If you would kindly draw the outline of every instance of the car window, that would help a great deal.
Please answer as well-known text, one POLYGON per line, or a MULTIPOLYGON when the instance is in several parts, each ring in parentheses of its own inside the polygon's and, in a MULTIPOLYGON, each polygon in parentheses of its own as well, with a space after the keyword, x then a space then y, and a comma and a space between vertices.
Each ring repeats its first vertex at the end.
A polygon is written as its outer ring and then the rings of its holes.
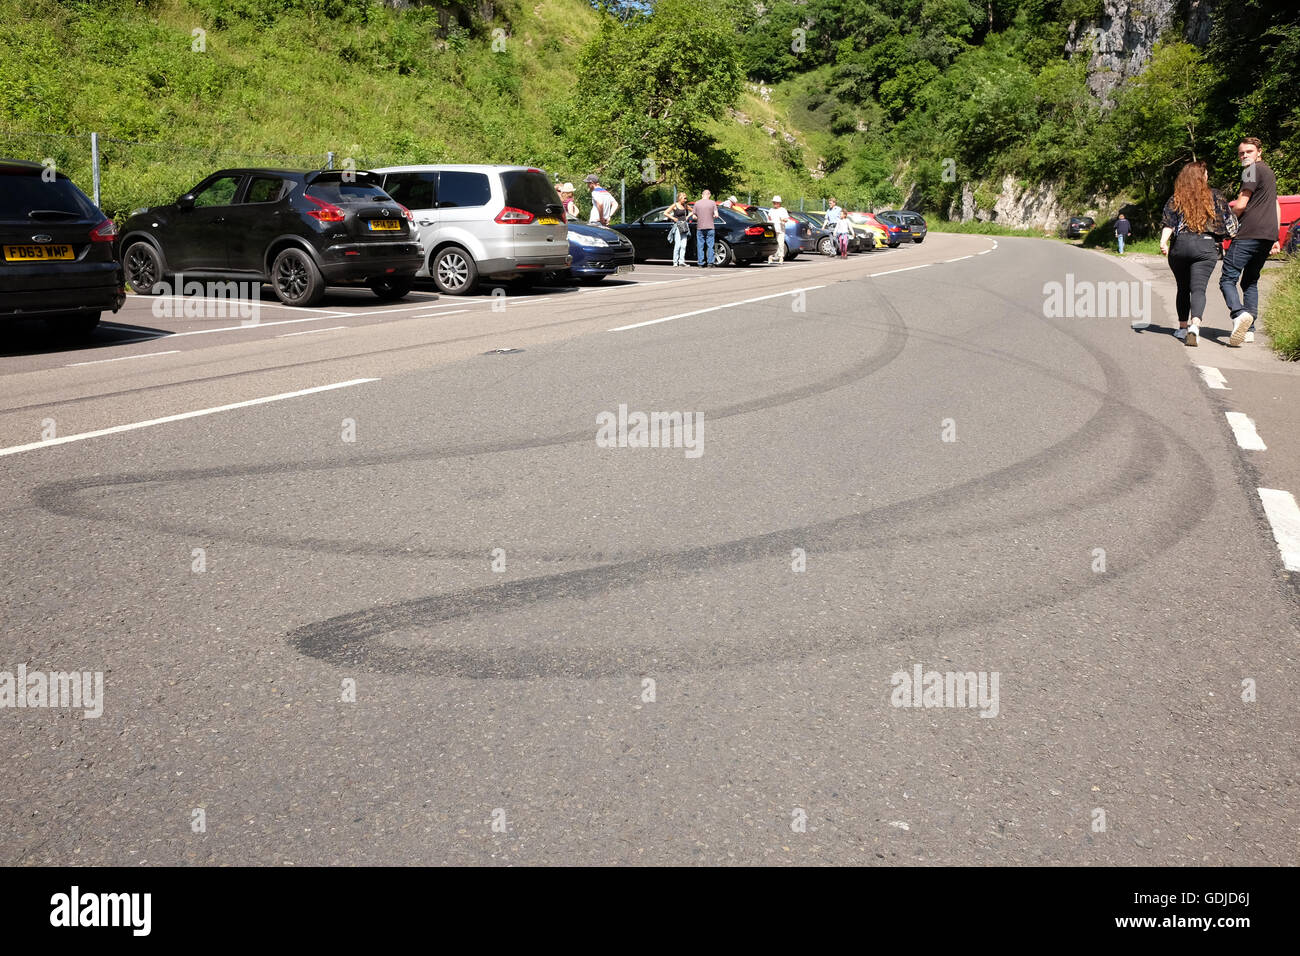
POLYGON ((391 202, 391 196, 374 182, 359 179, 353 182, 344 182, 341 178, 321 177, 313 181, 307 189, 314 198, 333 203, 391 202))
POLYGON ((79 218, 90 218, 98 215, 93 203, 67 178, 58 178, 51 182, 44 181, 39 174, 33 174, 25 170, 0 169, 0 219, 28 221, 28 213, 34 210, 45 210, 74 214, 79 218))
POLYGON ((434 172, 407 172, 390 174, 386 177, 384 187, 386 192, 396 201, 410 209, 434 209, 438 174, 434 172))
POLYGON ((437 189, 438 208, 456 208, 485 206, 491 199, 490 185, 486 174, 466 171, 440 171, 437 189))
POLYGON ((242 179, 242 175, 235 175, 221 176, 209 182, 194 193, 194 207, 201 208, 231 205, 238 187, 242 179))
POLYGON ((259 176, 253 178, 249 186, 244 199, 244 203, 267 203, 277 201, 281 196, 286 182, 278 177, 267 177, 259 176))
POLYGON ((558 214, 561 206, 558 194, 545 174, 536 170, 506 170, 501 173, 506 205, 529 212, 535 215, 558 214))
POLYGON ((653 209, 644 215, 643 221, 649 223, 664 220, 664 215, 669 208, 667 205, 653 209))

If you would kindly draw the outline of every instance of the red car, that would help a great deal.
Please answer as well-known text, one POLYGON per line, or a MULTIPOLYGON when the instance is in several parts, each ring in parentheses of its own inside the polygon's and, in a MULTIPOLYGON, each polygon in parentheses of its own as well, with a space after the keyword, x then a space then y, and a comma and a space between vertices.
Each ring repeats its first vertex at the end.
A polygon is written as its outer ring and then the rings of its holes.
MULTIPOLYGON (((1278 197, 1281 214, 1279 224, 1278 241, 1279 245, 1285 248, 1289 235, 1296 224, 1300 219, 1300 195, 1284 195, 1278 197)), ((1230 244, 1231 240, 1224 240, 1221 247, 1226 250, 1230 244)))

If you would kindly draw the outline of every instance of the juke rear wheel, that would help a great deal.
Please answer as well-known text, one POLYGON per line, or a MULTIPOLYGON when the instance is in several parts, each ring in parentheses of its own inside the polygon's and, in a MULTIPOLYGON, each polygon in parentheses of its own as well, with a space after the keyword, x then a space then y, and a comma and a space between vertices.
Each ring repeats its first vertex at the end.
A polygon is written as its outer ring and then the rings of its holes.
POLYGON ((451 246, 442 250, 434 257, 429 270, 440 292, 450 295, 467 295, 474 291, 478 283, 478 271, 472 256, 461 247, 451 246))
POLYGON ((127 248, 123 257, 123 266, 127 282, 134 293, 141 295, 155 295, 154 286, 163 280, 161 259, 156 250, 146 242, 140 241, 134 243, 127 248))
POLYGON ((302 307, 312 306, 322 300, 325 290, 325 283, 315 263, 307 253, 297 248, 288 248, 277 255, 272 266, 271 283, 277 297, 286 305, 302 307))

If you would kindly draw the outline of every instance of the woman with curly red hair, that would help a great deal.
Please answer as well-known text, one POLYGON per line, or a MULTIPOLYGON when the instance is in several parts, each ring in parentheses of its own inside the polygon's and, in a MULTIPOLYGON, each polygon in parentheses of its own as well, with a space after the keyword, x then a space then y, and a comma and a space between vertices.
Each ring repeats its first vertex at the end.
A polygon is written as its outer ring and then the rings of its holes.
POLYGON ((1236 225, 1235 217, 1221 193, 1208 186, 1208 175, 1205 162, 1195 161, 1186 164, 1177 176, 1173 194, 1165 205, 1162 216, 1161 253, 1166 255, 1177 286, 1176 306, 1179 323, 1175 336, 1189 346, 1199 345, 1200 325, 1205 308, 1207 283, 1220 256, 1221 242, 1236 225))

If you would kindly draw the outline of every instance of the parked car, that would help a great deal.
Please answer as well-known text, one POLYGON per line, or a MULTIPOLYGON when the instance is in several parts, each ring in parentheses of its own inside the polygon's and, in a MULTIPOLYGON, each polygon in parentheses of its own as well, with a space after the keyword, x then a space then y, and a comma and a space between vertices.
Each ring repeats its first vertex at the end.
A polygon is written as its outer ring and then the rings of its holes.
MULTIPOLYGON (((786 242, 785 261, 790 261, 796 258, 802 252, 806 251, 810 252, 815 251, 815 247, 811 242, 812 230, 808 223, 790 215, 785 228, 786 242)), ((771 221, 772 207, 754 207, 760 217, 771 221)))
POLYGON ((384 192, 375 173, 355 170, 300 170, 266 169, 225 169, 212 174, 171 204, 137 211, 124 222, 119 248, 127 282, 138 295, 158 294, 157 284, 172 274, 269 283, 282 303, 303 308, 321 301, 327 286, 365 284, 383 301, 397 301, 409 292, 422 261, 409 212, 384 192))
POLYGON ((1283 195, 1278 197, 1281 213, 1278 242, 1285 248, 1294 238, 1300 230, 1297 226, 1300 222, 1300 195, 1283 195))
POLYGON ((900 242, 913 242, 915 238, 910 221, 897 214, 882 211, 876 214, 876 218, 889 230, 892 238, 895 234, 900 242), (897 234, 893 232, 895 226, 898 230, 897 234))
POLYGON ((858 225, 865 226, 879 231, 884 236, 885 244, 892 248, 896 248, 904 241, 910 241, 912 237, 909 229, 899 221, 885 216, 859 211, 847 213, 851 221, 858 225))
POLYGON ((802 211, 790 210, 790 215, 794 220, 802 223, 808 227, 808 236, 800 236, 801 251, 820 254, 828 256, 834 254, 834 241, 831 230, 825 227, 823 220, 816 217, 812 214, 802 211))
POLYGON ((573 259, 568 273, 582 283, 595 283, 603 280, 606 276, 627 274, 634 270, 635 252, 631 241, 614 230, 594 224, 572 223, 567 224, 569 256, 573 259))
POLYGON ((909 210, 884 210, 881 214, 895 219, 909 227, 913 243, 922 243, 928 232, 928 227, 925 218, 916 212, 909 210))
MULTIPOLYGON (((777 247, 774 228, 771 223, 732 208, 719 207, 715 223, 715 249, 714 264, 720 266, 733 264, 743 266, 766 259, 775 254, 777 247)), ((636 261, 643 262, 653 259, 672 259, 671 223, 664 218, 665 206, 660 206, 631 222, 610 226, 631 240, 635 248, 636 261)), ((687 261, 697 261, 696 244, 697 226, 692 221, 686 252, 687 261)))
POLYGON ((1071 216, 1066 224, 1065 231, 1066 238, 1072 239, 1080 238, 1095 226, 1095 219, 1090 216, 1071 216))
POLYGON ((425 260, 418 275, 431 277, 441 292, 452 295, 472 294, 482 278, 530 281, 566 273, 571 263, 564 207, 549 176, 538 168, 503 165, 420 165, 378 168, 385 189, 413 211, 425 260))
MULTIPOLYGON (((826 226, 826 211, 801 212, 819 230, 825 234, 819 238, 817 248, 819 253, 823 255, 836 255, 836 242, 834 238, 833 228, 826 226)), ((849 251, 853 253, 873 251, 875 247, 869 232, 861 227, 853 224, 850 219, 852 229, 849 242, 849 251)))
POLYGON ((40 163, 0 158, 0 245, 3 255, 0 265, 0 319, 41 318, 57 331, 72 334, 88 334, 97 326, 103 311, 117 312, 125 302, 122 271, 114 252, 116 227, 64 173, 49 175, 40 163))

